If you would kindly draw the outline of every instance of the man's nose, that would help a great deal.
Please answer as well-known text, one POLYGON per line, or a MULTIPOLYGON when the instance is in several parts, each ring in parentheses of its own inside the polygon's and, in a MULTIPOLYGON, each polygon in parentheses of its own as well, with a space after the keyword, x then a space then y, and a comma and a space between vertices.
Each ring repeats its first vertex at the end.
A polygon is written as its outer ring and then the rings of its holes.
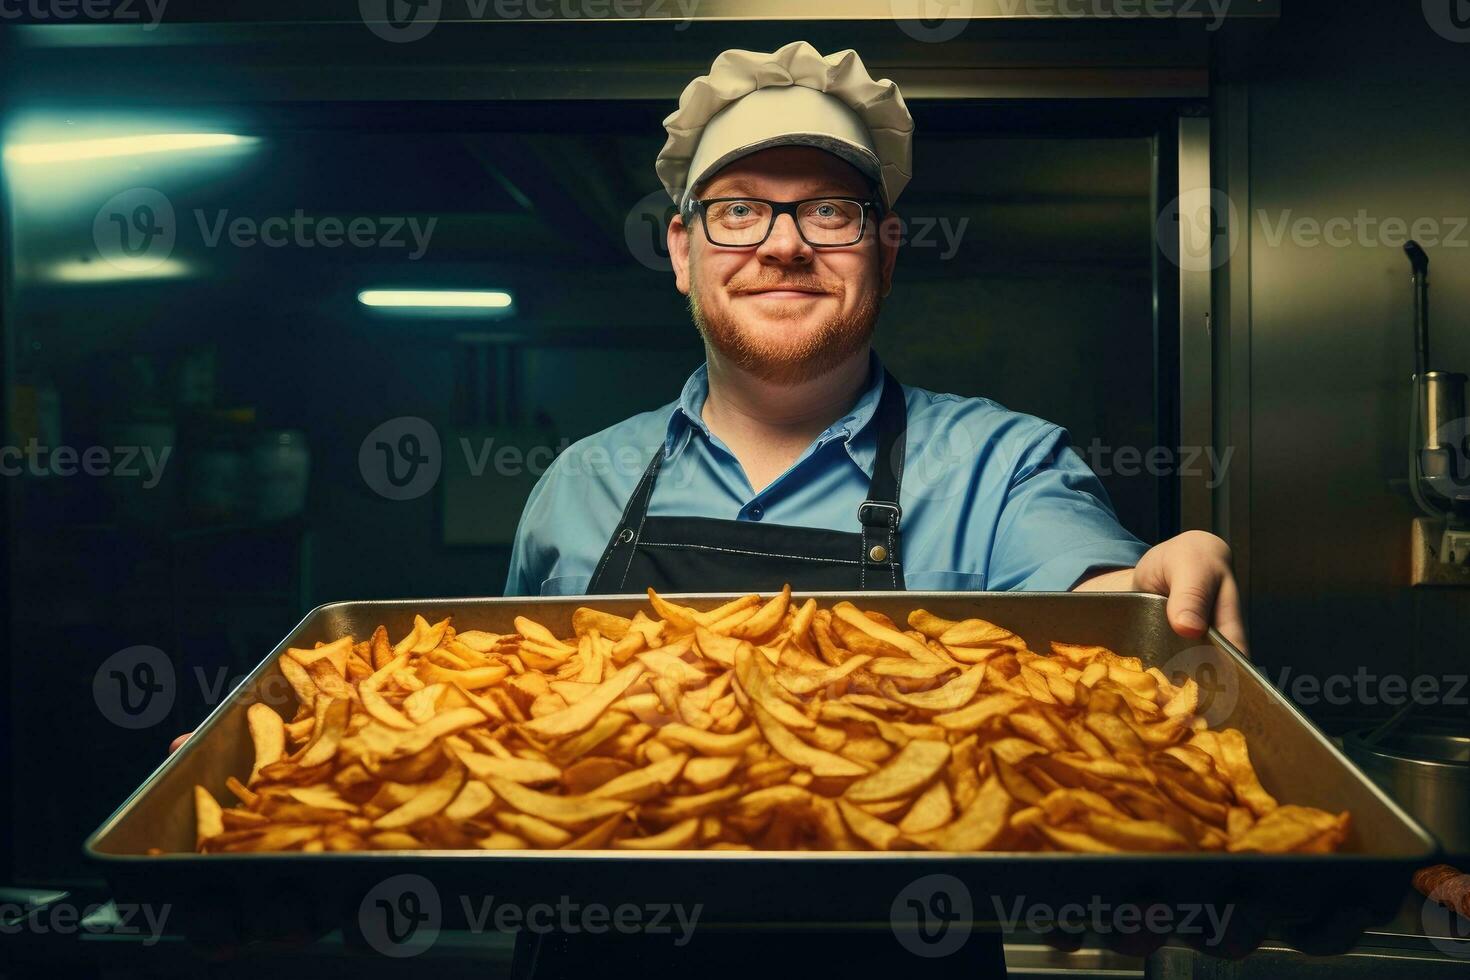
POLYGON ((784 214, 778 216, 767 240, 759 247, 758 257, 762 262, 774 264, 779 263, 805 264, 810 262, 812 257, 812 249, 801 236, 792 215, 784 214))

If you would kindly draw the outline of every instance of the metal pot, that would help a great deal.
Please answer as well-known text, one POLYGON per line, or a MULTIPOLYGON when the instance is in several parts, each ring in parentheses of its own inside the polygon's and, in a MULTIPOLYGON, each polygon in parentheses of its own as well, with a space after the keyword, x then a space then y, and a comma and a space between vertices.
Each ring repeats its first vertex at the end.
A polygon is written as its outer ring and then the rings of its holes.
POLYGON ((1387 732, 1364 730, 1352 732, 1343 737, 1344 752, 1375 782, 1439 838, 1444 849, 1451 855, 1470 855, 1470 733, 1444 724, 1407 718, 1387 732))

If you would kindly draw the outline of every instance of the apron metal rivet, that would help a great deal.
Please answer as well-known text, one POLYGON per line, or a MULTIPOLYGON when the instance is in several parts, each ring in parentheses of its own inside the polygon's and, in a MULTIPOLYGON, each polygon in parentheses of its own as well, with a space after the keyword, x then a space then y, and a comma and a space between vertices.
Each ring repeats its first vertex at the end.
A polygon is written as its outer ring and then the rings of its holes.
POLYGON ((634 532, 630 529, 626 528, 621 531, 618 538, 619 542, 625 544, 632 541, 634 537, 634 532))
POLYGON ((885 548, 881 545, 875 545, 870 549, 869 556, 873 562, 882 562, 886 560, 888 554, 885 548))

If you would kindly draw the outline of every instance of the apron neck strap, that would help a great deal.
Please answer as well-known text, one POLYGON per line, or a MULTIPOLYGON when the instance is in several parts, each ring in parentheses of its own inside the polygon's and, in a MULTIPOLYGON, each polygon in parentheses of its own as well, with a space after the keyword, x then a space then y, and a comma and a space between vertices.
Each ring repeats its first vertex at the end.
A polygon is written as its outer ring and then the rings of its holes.
POLYGON ((897 530, 901 515, 899 503, 905 451, 906 407, 901 385, 885 370, 883 390, 875 413, 876 445, 872 476, 866 501, 859 506, 858 521, 866 527, 882 527, 897 530))

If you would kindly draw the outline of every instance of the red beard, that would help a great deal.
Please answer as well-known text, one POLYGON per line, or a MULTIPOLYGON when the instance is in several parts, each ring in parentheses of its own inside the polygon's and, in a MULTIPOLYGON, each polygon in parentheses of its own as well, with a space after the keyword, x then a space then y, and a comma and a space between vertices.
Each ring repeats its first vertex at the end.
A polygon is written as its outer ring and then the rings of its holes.
MULTIPOLYGON (((759 379, 774 384, 792 384, 812 379, 832 370, 868 345, 882 304, 875 291, 868 293, 851 315, 838 315, 824 321, 809 335, 796 343, 773 343, 755 336, 738 322, 738 318, 725 312, 712 313, 699 302, 697 289, 690 289, 689 304, 691 316, 708 346, 717 351, 733 365, 759 379)), ((733 279, 729 288, 734 295, 754 289, 789 288, 823 289, 841 298, 840 283, 835 291, 816 279, 784 277, 776 280, 745 283, 733 279)))

